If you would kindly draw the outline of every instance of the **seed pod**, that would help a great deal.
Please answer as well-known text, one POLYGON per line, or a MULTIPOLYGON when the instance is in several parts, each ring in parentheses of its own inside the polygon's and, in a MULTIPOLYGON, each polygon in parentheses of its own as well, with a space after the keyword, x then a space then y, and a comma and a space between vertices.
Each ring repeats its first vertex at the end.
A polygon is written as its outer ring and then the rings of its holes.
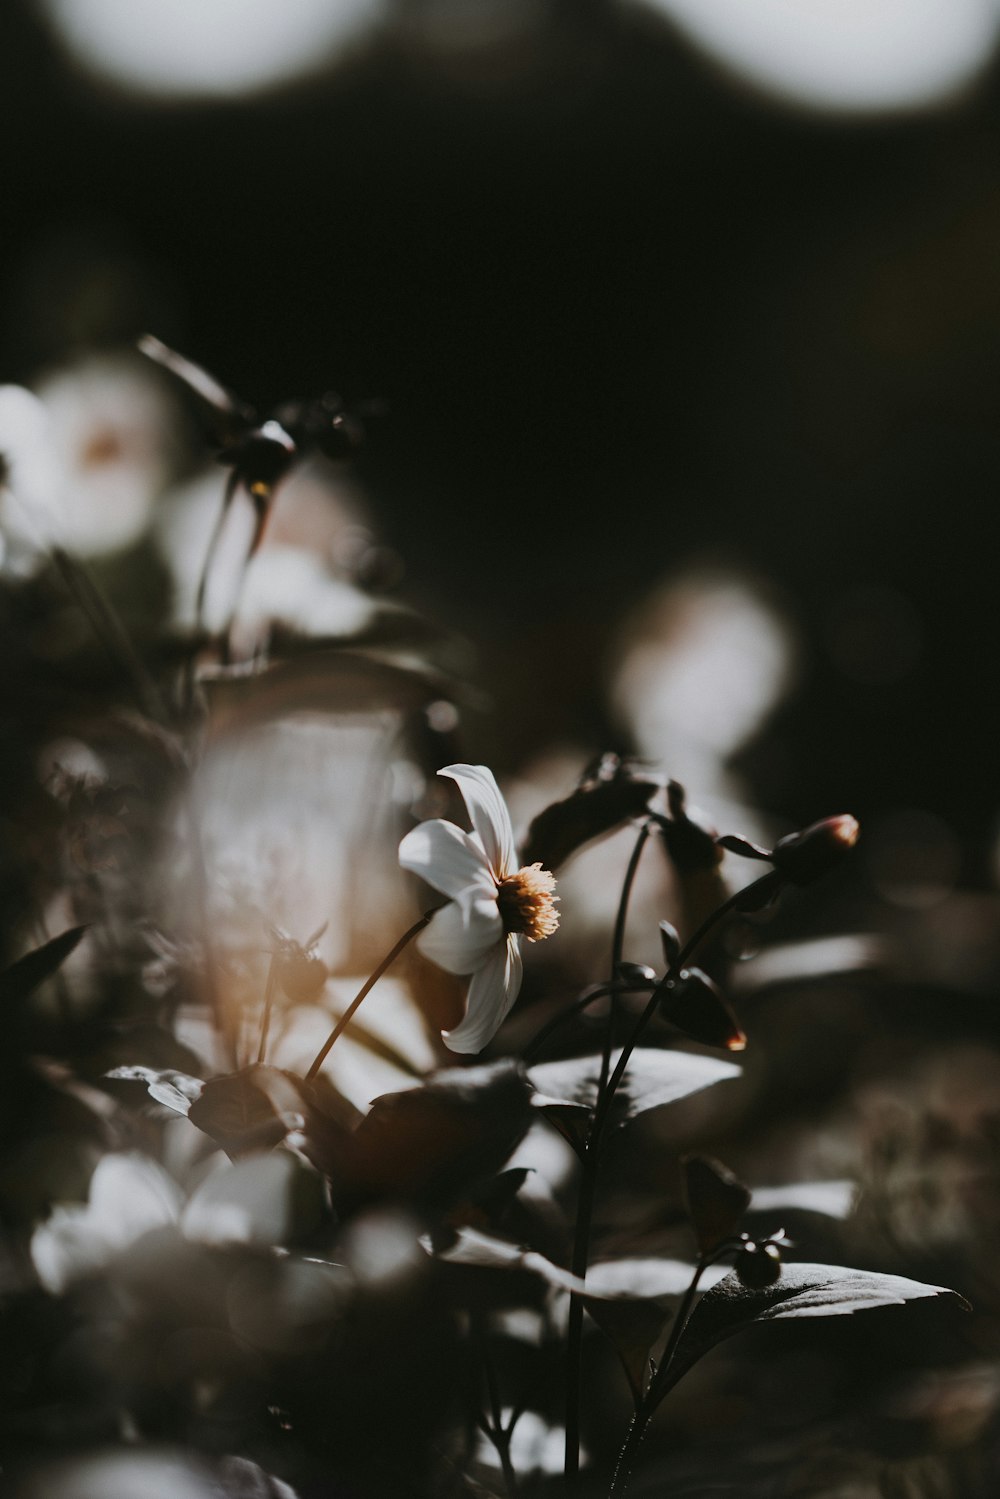
POLYGON ((776 1283, 781 1273, 781 1255, 779 1247, 774 1242, 766 1241, 759 1243, 749 1240, 737 1254, 734 1266, 735 1271, 742 1284, 749 1289, 763 1289, 776 1283))

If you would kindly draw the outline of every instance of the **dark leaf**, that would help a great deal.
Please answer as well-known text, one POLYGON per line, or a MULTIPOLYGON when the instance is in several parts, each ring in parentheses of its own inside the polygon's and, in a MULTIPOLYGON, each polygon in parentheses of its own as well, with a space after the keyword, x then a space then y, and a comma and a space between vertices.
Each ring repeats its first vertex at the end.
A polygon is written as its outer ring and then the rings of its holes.
POLYGON ((771 855, 765 848, 737 835, 721 835, 716 841, 720 847, 744 857, 756 860, 770 861, 771 855))
POLYGON ((579 1155, 585 1144, 593 1114, 592 1107, 583 1103, 551 1097, 545 1094, 534 1092, 530 1102, 566 1140, 579 1155))
POLYGON ((716 984, 699 968, 684 969, 677 977, 666 982, 662 987, 663 996, 661 1010, 664 1017, 693 1039, 703 1044, 733 1051, 744 1050, 746 1041, 733 1012, 716 984))
POLYGON ((699 1248, 702 1254, 710 1254, 735 1232, 751 1200, 751 1192, 728 1168, 711 1158, 691 1154, 683 1162, 687 1200, 699 1248))
POLYGON ((69 929, 37 948, 24 955, 0 974, 0 1003, 15 1003, 27 997, 58 970, 79 943, 87 929, 87 925, 80 925, 69 929))
POLYGON ((441 1207, 467 1195, 479 1180, 495 1175, 533 1122, 532 1089, 520 1064, 506 1060, 478 1067, 448 1069, 433 1075, 423 1086, 378 1097, 351 1138, 350 1181, 343 1184, 351 1203, 387 1197, 441 1207))
POLYGON ((205 1083, 200 1095, 190 1106, 188 1116, 192 1123, 214 1139, 232 1156, 262 1150, 279 1143, 293 1129, 302 1128, 301 1099, 288 1075, 273 1068, 254 1066, 240 1072, 215 1078, 205 1083))
MULTIPOLYGON (((667 1105, 714 1084, 738 1076, 740 1069, 732 1063, 689 1053, 638 1047, 632 1054, 612 1107, 612 1119, 620 1123, 637 1115, 667 1105)), ((539 1064, 530 1069, 529 1076, 537 1089, 550 1097, 594 1108, 601 1060, 595 1056, 539 1064)), ((620 1051, 612 1055, 612 1067, 621 1055, 620 1051)))
POLYGON ((604 756, 594 776, 585 781, 568 797, 548 807, 536 817, 529 827, 522 855, 525 864, 540 863, 545 869, 554 870, 585 844, 612 831, 624 822, 645 812, 651 799, 660 789, 656 782, 641 776, 615 756, 604 756))
POLYGON ((795 1264, 784 1266, 776 1283, 756 1289, 748 1287, 732 1272, 702 1297, 687 1323, 669 1367, 662 1368, 649 1389, 649 1409, 653 1410, 679 1378, 714 1345, 751 1324, 793 1318, 835 1316, 937 1296, 949 1297, 967 1310, 968 1304, 950 1289, 891 1275, 822 1264, 795 1264))
POLYGON ((664 920, 659 923, 662 947, 665 960, 669 968, 673 965, 681 950, 681 940, 678 932, 670 922, 664 920))

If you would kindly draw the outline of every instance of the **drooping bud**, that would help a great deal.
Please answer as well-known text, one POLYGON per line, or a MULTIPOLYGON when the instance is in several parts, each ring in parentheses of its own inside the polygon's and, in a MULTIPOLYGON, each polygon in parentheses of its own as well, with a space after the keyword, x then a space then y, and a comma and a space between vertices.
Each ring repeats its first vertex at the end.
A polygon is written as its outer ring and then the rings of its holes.
POLYGON ((704 1255, 710 1254, 732 1235, 751 1201, 751 1192, 726 1166, 708 1157, 689 1155, 683 1161, 687 1201, 700 1252, 704 1255))
POLYGON ((824 819, 802 830, 786 836, 777 843, 771 855, 771 862, 784 878, 795 884, 805 884, 827 873, 852 849, 858 840, 860 829, 857 819, 851 815, 845 814, 824 819))
POLYGON ((662 1014, 673 1024, 693 1039, 703 1044, 738 1052, 745 1048, 746 1040, 733 1012, 717 985, 700 968, 683 969, 676 979, 668 981, 663 987, 662 1014))

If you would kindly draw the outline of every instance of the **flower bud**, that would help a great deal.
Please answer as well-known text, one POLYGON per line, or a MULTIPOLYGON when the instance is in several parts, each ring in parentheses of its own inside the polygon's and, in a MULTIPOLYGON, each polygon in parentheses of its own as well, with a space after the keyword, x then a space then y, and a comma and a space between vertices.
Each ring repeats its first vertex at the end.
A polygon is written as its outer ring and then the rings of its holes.
POLYGON ((694 1040, 710 1046, 736 1051, 744 1050, 746 1041, 733 1012, 719 989, 703 970, 693 968, 682 970, 676 979, 669 982, 663 987, 662 1014, 673 1024, 694 1040))
POLYGON ((796 884, 805 884, 827 873, 856 844, 860 830, 857 819, 848 813, 822 820, 801 831, 786 836, 777 843, 771 855, 772 864, 786 879, 796 884))

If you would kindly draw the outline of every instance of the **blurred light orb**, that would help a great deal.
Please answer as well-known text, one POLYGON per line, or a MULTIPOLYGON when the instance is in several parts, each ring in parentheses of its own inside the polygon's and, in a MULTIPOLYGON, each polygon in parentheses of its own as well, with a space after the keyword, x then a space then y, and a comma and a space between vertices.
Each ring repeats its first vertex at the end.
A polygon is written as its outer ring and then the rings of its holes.
POLYGON ((43 0, 44 9, 63 45, 79 65, 100 80, 128 91, 181 99, 237 97, 289 81, 315 69, 383 12, 383 0, 228 0, 66 0, 43 0))
POLYGON ((794 646, 787 623, 750 581, 734 574, 692 574, 655 593, 633 618, 614 684, 616 706, 628 724, 641 754, 670 768, 681 780, 690 775, 703 784, 711 766, 722 764, 753 736, 790 685, 794 674, 794 646))
POLYGON ((942 101, 969 84, 990 60, 1000 28, 1000 11, 995 0, 648 0, 717 63, 761 89, 801 105, 827 110, 869 112, 914 108, 942 101))

